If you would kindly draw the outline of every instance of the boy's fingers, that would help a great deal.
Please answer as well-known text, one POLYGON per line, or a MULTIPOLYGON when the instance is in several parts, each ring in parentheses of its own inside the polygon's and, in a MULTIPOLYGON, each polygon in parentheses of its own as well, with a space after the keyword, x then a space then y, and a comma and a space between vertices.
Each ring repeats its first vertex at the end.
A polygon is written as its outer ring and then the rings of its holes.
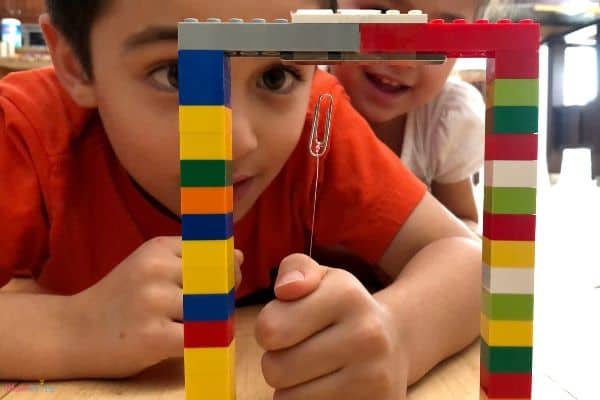
POLYGON ((234 259, 236 266, 240 267, 242 263, 243 265, 244 260, 244 256, 242 251, 235 249, 234 252, 234 259))
POLYGON ((240 251, 236 249, 235 251, 234 249, 234 256, 235 278, 235 288, 237 289, 241 283, 242 279, 241 265, 243 264, 244 258, 243 253, 240 251))
POLYGON ((181 258, 182 256, 182 236, 164 236, 162 237, 156 237, 145 243, 152 245, 154 249, 163 248, 167 250, 170 254, 174 254, 176 257, 181 258))
POLYGON ((275 293, 278 300, 289 301, 297 300, 310 294, 317 289, 321 281, 328 271, 328 268, 320 265, 308 256, 301 254, 294 254, 287 257, 281 262, 275 284, 275 293))
POLYGON ((179 358, 183 357, 184 343, 184 327, 183 323, 173 322, 167 328, 167 333, 166 346, 167 358, 179 358))

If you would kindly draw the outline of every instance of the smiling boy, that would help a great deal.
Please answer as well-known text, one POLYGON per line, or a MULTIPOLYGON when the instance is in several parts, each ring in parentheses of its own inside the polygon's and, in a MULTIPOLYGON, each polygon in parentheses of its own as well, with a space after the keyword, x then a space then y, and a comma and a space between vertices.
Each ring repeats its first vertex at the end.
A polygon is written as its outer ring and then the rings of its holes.
MULTIPOLYGON (((28 269, 48 294, 0 294, 0 326, 12 328, 0 331, 0 379, 56 379, 128 376, 167 358, 181 356, 183 346, 179 198, 178 99, 176 22, 191 16, 202 19, 210 17, 285 17, 292 9, 309 7, 306 1, 294 0, 255 3, 239 0, 212 2, 170 0, 168 8, 161 0, 103 0, 77 2, 48 0, 50 15, 40 19, 55 68, 12 75, 0 83, 0 217, 5 227, 0 244, 0 285, 8 281, 16 269, 28 269)), ((276 390, 277 399, 373 398, 395 400, 404 396, 407 387, 443 358, 465 346, 477 335, 480 245, 467 228, 440 206, 370 131, 365 121, 353 110, 340 84, 332 77, 309 66, 294 66, 272 59, 232 61, 233 159, 236 246, 244 252, 243 277, 237 296, 244 296, 274 284, 277 298, 265 307, 257 320, 257 339, 266 351, 262 366, 265 378, 276 390), (323 160, 315 234, 318 245, 343 245, 396 280, 390 286, 372 296, 353 276, 343 270, 327 268, 298 253, 307 250, 315 169, 307 144, 312 108, 319 93, 332 93, 335 104, 331 147, 323 160), (280 267, 275 283, 269 278, 275 266, 280 267)))

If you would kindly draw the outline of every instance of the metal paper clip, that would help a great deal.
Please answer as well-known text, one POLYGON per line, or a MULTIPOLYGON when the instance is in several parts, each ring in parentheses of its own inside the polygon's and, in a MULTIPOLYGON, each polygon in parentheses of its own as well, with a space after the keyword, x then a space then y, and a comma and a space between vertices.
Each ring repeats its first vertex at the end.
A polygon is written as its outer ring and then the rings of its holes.
POLYGON ((320 95, 314 109, 314 114, 311 134, 309 144, 309 153, 314 157, 318 158, 324 155, 327 150, 329 141, 331 125, 331 119, 333 111, 333 98, 331 94, 326 93, 320 95), (326 112, 323 140, 320 140, 318 133, 319 127, 321 107, 323 100, 328 100, 327 113, 326 112))
POLYGON ((315 223, 317 207, 317 198, 320 169, 320 157, 324 155, 328 147, 330 136, 331 122, 333 110, 333 98, 331 94, 321 94, 318 99, 314 112, 311 136, 309 142, 309 153, 316 158, 316 168, 315 183, 313 197, 313 209, 310 235, 309 254, 312 257, 315 229, 315 223), (323 140, 320 139, 318 133, 320 121, 320 116, 321 106, 324 100, 329 101, 325 121, 323 140))

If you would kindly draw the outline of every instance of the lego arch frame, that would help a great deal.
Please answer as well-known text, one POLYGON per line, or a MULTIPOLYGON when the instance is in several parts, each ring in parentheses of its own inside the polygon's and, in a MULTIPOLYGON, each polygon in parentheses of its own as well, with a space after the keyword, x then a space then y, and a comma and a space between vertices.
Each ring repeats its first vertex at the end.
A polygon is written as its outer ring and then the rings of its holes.
POLYGON ((233 201, 229 164, 232 159, 232 125, 230 99, 229 58, 243 56, 278 56, 292 60, 337 61, 393 57, 426 58, 431 54, 455 58, 487 58, 485 159, 481 320, 481 399, 531 399, 533 332, 533 285, 535 242, 538 110, 539 26, 528 19, 516 23, 506 20, 491 23, 483 19, 471 24, 459 19, 449 24, 439 19, 428 22, 412 12, 391 21, 363 18, 335 20, 309 16, 297 21, 232 20, 226 23, 213 19, 203 22, 187 20, 179 24, 179 51, 181 194, 184 290, 184 346, 186 398, 235 399, 234 342, 233 201))

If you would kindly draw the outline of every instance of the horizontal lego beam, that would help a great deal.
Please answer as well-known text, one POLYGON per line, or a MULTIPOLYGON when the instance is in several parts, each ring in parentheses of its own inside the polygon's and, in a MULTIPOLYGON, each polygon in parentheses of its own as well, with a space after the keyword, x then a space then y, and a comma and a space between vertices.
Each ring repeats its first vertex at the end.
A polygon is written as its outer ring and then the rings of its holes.
POLYGON ((353 23, 338 24, 324 23, 306 23, 266 22, 262 19, 255 22, 245 23, 239 20, 235 20, 228 22, 179 22, 179 50, 215 50, 229 52, 243 51, 248 52, 314 52, 323 51, 346 52, 360 52, 360 37, 359 24, 353 23))
MULTIPOLYGON (((238 53, 266 53, 261 55, 266 56, 270 53, 293 52, 349 52, 365 54, 382 53, 439 53, 452 57, 495 57, 496 54, 510 52, 518 53, 527 52, 536 53, 539 45, 539 26, 529 21, 491 23, 482 20, 475 23, 465 23, 462 19, 449 24, 439 19, 428 23, 290 23, 284 20, 269 22, 259 19, 247 23, 237 18, 227 22, 216 20, 204 22, 190 20, 179 24, 179 47, 181 51, 198 50, 211 50, 238 53)), ((511 62, 518 66, 519 62, 511 62)))
POLYGON ((441 19, 425 24, 406 24, 401 27, 383 24, 360 24, 361 46, 361 52, 396 52, 400 50, 419 52, 442 52, 450 57, 489 57, 494 58, 497 51, 530 51, 534 53, 538 51, 540 34, 538 25, 530 21, 515 23, 491 23, 484 21, 472 24, 459 21, 452 23, 444 23, 441 19))
POLYGON ((392 23, 396 24, 407 23, 428 23, 428 15, 419 10, 411 10, 407 13, 403 13, 398 10, 387 10, 385 13, 379 10, 367 9, 339 9, 335 12, 330 9, 300 9, 292 13, 291 23, 333 23, 337 24, 354 23, 392 23))

